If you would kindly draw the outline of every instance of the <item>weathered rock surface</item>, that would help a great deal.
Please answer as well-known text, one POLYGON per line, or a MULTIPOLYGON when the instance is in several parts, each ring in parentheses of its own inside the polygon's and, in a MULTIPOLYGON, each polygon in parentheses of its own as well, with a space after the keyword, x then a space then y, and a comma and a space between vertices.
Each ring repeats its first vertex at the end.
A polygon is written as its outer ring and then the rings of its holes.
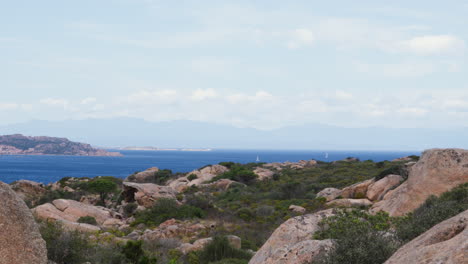
POLYGON ((385 195, 383 200, 374 204, 371 212, 386 211, 392 216, 400 216, 412 211, 418 207, 431 195, 439 195, 463 183, 468 182, 468 150, 456 149, 433 149, 424 151, 419 161, 410 168, 408 179, 394 190, 385 195))
POLYGON ((311 240, 312 235, 319 229, 318 223, 323 219, 333 214, 331 209, 326 210, 311 214, 295 217, 288 220, 275 230, 271 236, 250 261, 249 264, 294 263, 300 264, 300 262, 293 262, 307 257, 307 261, 312 261, 312 256, 316 256, 319 252, 324 251, 329 242, 315 240, 311 240), (309 256, 299 256, 297 252, 301 252, 309 256), (307 242, 307 248, 304 246, 307 242), (312 250, 318 250, 313 252, 312 250))
POLYGON ((282 162, 277 162, 264 164, 263 167, 275 169, 275 170, 280 171, 284 168, 287 167, 293 169, 301 169, 313 167, 317 164, 317 161, 313 160, 307 160, 309 161, 303 160, 301 160, 297 162, 288 162, 290 161, 282 162))
POLYGON ((468 210, 438 224, 400 248, 384 263, 386 264, 416 263, 435 264, 464 264, 468 263, 468 210))
POLYGON ((336 188, 326 188, 324 189, 318 193, 317 193, 316 197, 323 197, 325 198, 327 202, 335 199, 339 196, 341 195, 341 190, 336 188))
POLYGON ((352 199, 342 198, 344 199, 339 199, 333 200, 327 203, 328 206, 349 207, 358 206, 371 206, 372 204, 372 202, 367 199, 352 199))
POLYGON ((206 167, 199 170, 196 170, 186 174, 186 176, 178 178, 168 183, 168 186, 172 188, 178 192, 181 192, 187 188, 194 185, 199 186, 206 182, 210 181, 215 177, 223 173, 228 171, 227 167, 220 165, 212 165, 206 167), (189 175, 194 175, 196 179, 189 180, 189 175))
POLYGON ((65 228, 70 230, 93 231, 100 230, 100 227, 92 225, 80 223, 77 222, 80 217, 89 216, 94 217, 98 225, 104 227, 113 227, 119 224, 124 224, 118 219, 113 217, 113 212, 107 208, 95 206, 78 202, 73 200, 58 199, 50 203, 43 204, 32 209, 37 218, 45 220, 51 220, 60 222, 65 228))
POLYGON ((190 221, 183 221, 172 219, 170 219, 160 224, 157 228, 155 228, 152 230, 146 230, 140 237, 142 240, 153 241, 162 239, 173 238, 181 239, 182 238, 196 239, 202 232, 205 232, 211 228, 211 223, 194 223, 190 221))
POLYGON ((373 201, 380 200, 384 197, 387 192, 397 186, 404 180, 402 176, 398 175, 393 175, 391 174, 369 185, 366 196, 367 196, 367 198, 373 201))
POLYGON ((10 264, 14 263, 23 264, 27 264, 31 263, 38 264, 47 264, 47 254, 46 245, 39 232, 38 226, 34 220, 33 216, 23 200, 6 184, 0 182, 0 264, 10 264))
POLYGON ((12 182, 11 187, 21 199, 30 203, 34 206, 34 205, 37 201, 46 191, 43 184, 41 183, 36 182, 27 180, 19 180, 19 181, 12 182))
POLYGON ((139 172, 129 176, 124 180, 130 182, 143 183, 151 183, 154 179, 155 174, 159 171, 159 168, 155 167, 151 167, 153 168, 146 169, 145 171, 139 172))
POLYGON ((341 192, 341 196, 344 198, 365 198, 366 196, 367 190, 369 186, 375 182, 375 180, 374 179, 370 179, 365 181, 357 183, 347 187, 343 188, 341 192))
POLYGON ((301 213, 302 214, 306 212, 306 209, 303 207, 295 205, 290 205, 288 209, 293 212, 297 213, 301 213))
POLYGON ((176 199, 176 191, 172 187, 168 186, 162 186, 150 183, 143 183, 123 182, 123 190, 122 194, 126 202, 137 202, 141 206, 148 208, 154 205, 154 204, 158 199, 165 198, 176 199))
POLYGON ((259 180, 264 180, 273 178, 274 172, 268 169, 260 167, 257 167, 253 172, 257 175, 259 180))

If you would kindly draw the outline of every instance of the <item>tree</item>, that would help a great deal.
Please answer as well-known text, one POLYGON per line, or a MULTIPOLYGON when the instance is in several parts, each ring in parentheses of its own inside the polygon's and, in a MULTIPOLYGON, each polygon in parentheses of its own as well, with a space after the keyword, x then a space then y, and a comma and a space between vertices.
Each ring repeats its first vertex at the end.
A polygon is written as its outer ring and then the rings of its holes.
POLYGON ((117 190, 117 185, 114 181, 107 179, 96 179, 88 183, 88 189, 90 192, 97 193, 100 195, 101 202, 104 204, 108 193, 109 193, 113 192, 117 190))

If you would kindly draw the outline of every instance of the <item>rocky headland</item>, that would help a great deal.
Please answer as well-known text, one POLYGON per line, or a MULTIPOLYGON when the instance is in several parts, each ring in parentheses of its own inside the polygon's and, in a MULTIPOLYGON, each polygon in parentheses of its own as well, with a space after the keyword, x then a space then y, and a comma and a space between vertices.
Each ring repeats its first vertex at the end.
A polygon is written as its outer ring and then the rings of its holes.
POLYGON ((73 142, 65 138, 50 137, 42 136, 32 137, 19 134, 12 135, 8 135, 0 136, 0 155, 64 155, 87 156, 122 156, 122 154, 115 152, 109 152, 101 149, 93 148, 91 145, 83 143, 73 142))
POLYGON ((466 263, 468 248, 468 151, 460 149, 432 149, 424 152, 421 157, 407 157, 392 161, 376 162, 351 159, 330 163, 311 160, 298 162, 239 164, 228 162, 207 166, 185 174, 177 174, 155 167, 130 175, 124 180, 111 177, 81 178, 68 178, 46 185, 29 181, 18 181, 9 185, 1 184, 0 225, 7 228, 0 236, 6 239, 0 248, 0 263, 45 263, 45 253, 53 263, 186 263, 247 264, 372 263, 466 263), (77 246, 69 241, 75 238, 91 246, 77 246), (2 262, 3 256, 16 261, 2 262), (71 251, 77 254, 72 257, 66 253, 71 251))

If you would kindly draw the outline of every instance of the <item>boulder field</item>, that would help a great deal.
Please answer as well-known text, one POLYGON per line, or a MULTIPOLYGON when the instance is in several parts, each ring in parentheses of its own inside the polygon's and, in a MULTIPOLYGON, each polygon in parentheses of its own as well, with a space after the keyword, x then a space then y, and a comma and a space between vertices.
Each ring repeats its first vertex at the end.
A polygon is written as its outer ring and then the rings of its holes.
MULTIPOLYGON (((354 206, 365 206, 370 207, 370 212, 384 211, 393 216, 400 216, 410 212, 417 208, 431 195, 439 195, 461 184, 468 182, 468 150, 456 149, 433 149, 424 151, 420 160, 416 163, 407 164, 409 172, 408 178, 405 182, 401 175, 388 175, 379 180, 371 179, 341 189, 327 188, 318 193, 316 197, 323 197, 329 206, 349 207, 354 206)), ((317 259, 332 246, 332 240, 312 240, 313 235, 318 229, 318 223, 324 218, 333 215, 333 208, 311 214, 296 217, 288 220, 278 227, 251 260, 249 264, 294 264, 309 263, 317 259)), ((458 264, 467 263, 468 241, 468 210, 458 215, 440 223, 402 247, 388 260, 385 264, 420 263, 435 264, 441 263, 458 264)))

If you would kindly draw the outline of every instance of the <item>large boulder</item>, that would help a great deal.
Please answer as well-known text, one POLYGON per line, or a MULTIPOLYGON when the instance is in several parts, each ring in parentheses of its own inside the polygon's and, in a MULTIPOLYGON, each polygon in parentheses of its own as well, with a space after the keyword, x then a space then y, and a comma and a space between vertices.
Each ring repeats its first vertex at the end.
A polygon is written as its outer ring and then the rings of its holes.
POLYGON ((25 203, 7 184, 0 182, 0 258, 0 264, 12 264, 10 263, 27 264, 31 263, 40 264, 47 264, 47 255, 46 244, 41 236, 37 225, 30 210, 28 208, 25 203))
POLYGON ((335 199, 342 194, 340 189, 329 187, 331 188, 326 188, 319 192, 316 196, 317 198, 322 197, 324 197, 325 198, 327 202, 335 199))
POLYGON ((65 229, 70 230, 75 230, 91 232, 102 230, 99 226, 109 228, 114 227, 118 224, 122 225, 124 223, 117 219, 119 215, 114 216, 112 211, 106 208, 82 203, 72 200, 58 199, 50 203, 43 204, 32 209, 33 212, 36 217, 43 220, 50 221, 48 220, 56 221, 62 224, 65 229), (86 216, 90 216, 95 218, 98 226, 91 225, 82 223, 78 223, 78 218, 86 216))
POLYGON ((155 202, 159 199, 164 198, 176 199, 177 192, 170 186, 162 186, 150 183, 143 183, 123 182, 123 192, 122 194, 126 202, 137 202, 141 206, 148 208, 153 206, 155 202))
POLYGON ((433 149, 424 151, 419 161, 410 168, 408 179, 394 190, 385 195, 383 200, 375 203, 371 212, 386 211, 392 216, 400 216, 412 211, 417 208, 431 195, 439 195, 463 183, 468 182, 468 150, 458 149, 433 149))
POLYGON ((416 263, 435 264, 443 263, 446 264, 464 264, 468 263, 468 209, 462 213, 438 224, 400 248, 384 263, 387 264, 416 263))
POLYGON ((367 199, 354 199, 342 198, 344 199, 339 199, 333 200, 327 203, 328 206, 345 207, 354 207, 367 206, 371 206, 372 204, 372 202, 367 199))
POLYGON ((391 174, 369 185, 366 196, 367 196, 367 198, 373 201, 380 200, 384 197, 386 193, 397 186, 404 180, 402 176, 398 175, 395 175, 391 174))
POLYGON ((257 175, 259 180, 263 180, 272 179, 274 174, 275 174, 272 170, 260 167, 257 167, 253 172, 257 175))
POLYGON ((169 182, 168 186, 172 188, 178 192, 181 192, 191 186, 199 186, 205 183, 211 181, 215 177, 224 173, 228 171, 227 167, 220 165, 210 165, 198 170, 193 171, 183 176, 169 182))
POLYGON ((326 217, 333 215, 332 208, 312 214, 295 217, 288 220, 277 228, 266 242, 254 256, 248 264, 268 264, 279 263, 277 264, 295 263, 299 264, 312 262, 313 259, 327 250, 331 246, 331 242, 327 240, 312 240, 312 236, 319 228, 319 222, 326 217))
POLYGON ((365 198, 366 196, 367 190, 369 186, 375 182, 375 180, 374 179, 370 179, 365 181, 357 183, 347 187, 343 188, 340 194, 343 198, 365 198))
POLYGON ((44 194, 46 193, 46 189, 45 189, 43 184, 41 183, 36 182, 28 180, 19 180, 19 181, 12 182, 11 187, 16 193, 20 198, 34 206, 39 198, 44 194))
POLYGON ((140 183, 151 183, 154 179, 155 174, 158 172, 159 172, 159 168, 155 167, 153 167, 144 171, 133 174, 129 176, 124 180, 126 181, 140 183))

